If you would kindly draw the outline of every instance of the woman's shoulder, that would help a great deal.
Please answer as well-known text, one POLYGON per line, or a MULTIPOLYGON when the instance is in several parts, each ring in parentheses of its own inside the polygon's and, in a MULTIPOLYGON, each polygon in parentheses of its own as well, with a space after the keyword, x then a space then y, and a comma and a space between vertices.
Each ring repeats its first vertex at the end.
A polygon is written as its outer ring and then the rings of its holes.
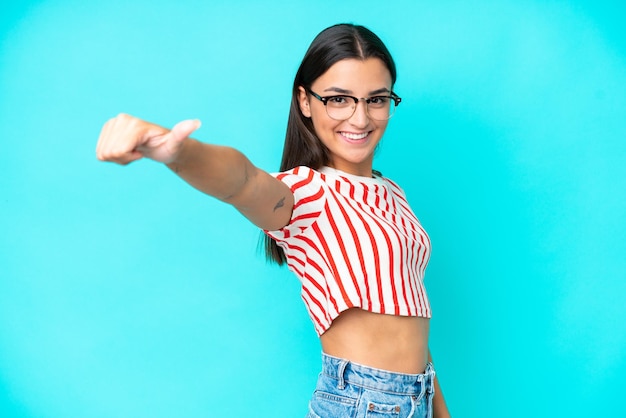
POLYGON ((324 174, 320 171, 307 166, 298 166, 293 168, 270 174, 285 184, 294 192, 298 189, 307 189, 311 192, 317 192, 322 188, 327 189, 327 180, 324 174))
POLYGON ((307 166, 299 166, 286 170, 278 172, 272 173, 270 174, 280 180, 289 184, 293 184, 299 182, 320 182, 325 180, 324 175, 319 171, 307 166))
POLYGON ((285 170, 278 172, 272 174, 275 176, 279 176, 296 175, 305 177, 313 175, 319 175, 320 173, 319 171, 307 166, 297 166, 290 169, 285 170))

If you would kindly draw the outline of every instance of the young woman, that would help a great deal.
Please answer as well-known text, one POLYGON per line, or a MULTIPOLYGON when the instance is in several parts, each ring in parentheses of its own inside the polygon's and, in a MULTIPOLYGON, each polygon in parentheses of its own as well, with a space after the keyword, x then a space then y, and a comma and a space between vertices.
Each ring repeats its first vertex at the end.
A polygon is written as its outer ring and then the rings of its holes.
POLYGON ((233 206, 265 232, 268 257, 280 264, 286 263, 302 282, 302 295, 322 345, 322 370, 309 409, 309 417, 363 417, 370 416, 427 417, 450 416, 435 377, 428 346, 430 308, 423 282, 424 271, 430 254, 430 241, 410 208, 402 191, 395 183, 373 170, 373 155, 400 100, 393 90, 397 70, 389 51, 376 35, 362 26, 340 24, 323 30, 311 44, 296 75, 280 173, 269 174, 254 166, 244 155, 232 148, 201 143, 188 137, 200 126, 197 120, 184 121, 169 129, 123 114, 104 124, 97 147, 97 155, 100 160, 126 164, 144 157, 164 163, 192 186, 233 206))

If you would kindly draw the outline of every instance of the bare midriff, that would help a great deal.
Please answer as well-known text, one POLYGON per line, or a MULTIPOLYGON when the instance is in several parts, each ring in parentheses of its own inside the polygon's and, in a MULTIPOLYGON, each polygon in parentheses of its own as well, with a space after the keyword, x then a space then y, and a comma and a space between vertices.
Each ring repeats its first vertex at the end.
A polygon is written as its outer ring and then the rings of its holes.
POLYGON ((401 373, 415 374, 424 372, 428 359, 428 347, 429 319, 420 317, 410 317, 379 314, 366 311, 361 309, 353 308, 344 312, 334 320, 330 328, 320 337, 323 351, 329 355, 346 359, 359 364, 375 368, 401 373))

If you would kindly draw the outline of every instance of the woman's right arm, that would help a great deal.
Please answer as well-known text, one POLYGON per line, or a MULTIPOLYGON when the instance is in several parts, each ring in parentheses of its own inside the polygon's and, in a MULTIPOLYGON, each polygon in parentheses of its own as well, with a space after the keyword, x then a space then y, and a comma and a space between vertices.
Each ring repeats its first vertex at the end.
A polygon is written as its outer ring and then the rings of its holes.
POLYGON ((102 129, 96 150, 98 159, 122 164, 126 164, 144 157, 164 163, 173 171, 195 188, 234 206, 253 223, 262 229, 275 230, 287 225, 291 217, 293 206, 293 195, 287 186, 264 171, 257 168, 240 152, 232 148, 202 143, 188 137, 200 126, 199 121, 190 120, 179 123, 170 130, 128 115, 121 114, 106 123, 102 129))

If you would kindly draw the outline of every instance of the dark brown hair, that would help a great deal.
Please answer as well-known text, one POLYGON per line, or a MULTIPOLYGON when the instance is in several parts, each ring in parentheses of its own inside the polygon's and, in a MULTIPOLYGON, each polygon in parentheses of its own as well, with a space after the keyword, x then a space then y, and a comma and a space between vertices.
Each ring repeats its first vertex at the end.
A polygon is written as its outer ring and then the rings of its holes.
MULTIPOLYGON (((296 74, 293 85, 291 104, 281 164, 280 171, 286 171, 298 166, 306 166, 316 170, 329 163, 328 150, 317 137, 311 119, 304 116, 300 110, 298 97, 300 87, 308 88, 336 62, 346 59, 358 59, 379 58, 386 66, 391 74, 392 87, 396 80, 396 68, 392 56, 380 38, 368 29, 362 26, 350 24, 339 24, 329 27, 318 34, 309 47, 296 74)), ((268 259, 280 265, 285 263, 286 259, 282 249, 270 237, 264 236, 265 252, 268 259)))

